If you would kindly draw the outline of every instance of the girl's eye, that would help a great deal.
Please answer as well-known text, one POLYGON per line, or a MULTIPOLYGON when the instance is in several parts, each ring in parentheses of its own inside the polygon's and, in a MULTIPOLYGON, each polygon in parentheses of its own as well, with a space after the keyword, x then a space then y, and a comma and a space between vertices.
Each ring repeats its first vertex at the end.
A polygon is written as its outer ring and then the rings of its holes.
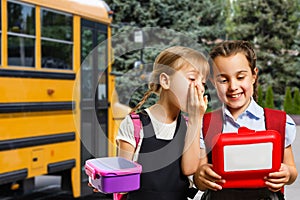
POLYGON ((194 81, 197 79, 190 77, 189 80, 193 82, 194 81))
POLYGON ((242 80, 246 77, 244 76, 240 76, 236 78, 239 80, 242 80))
POLYGON ((221 83, 226 83, 227 81, 227 79, 218 79, 218 82, 221 83))

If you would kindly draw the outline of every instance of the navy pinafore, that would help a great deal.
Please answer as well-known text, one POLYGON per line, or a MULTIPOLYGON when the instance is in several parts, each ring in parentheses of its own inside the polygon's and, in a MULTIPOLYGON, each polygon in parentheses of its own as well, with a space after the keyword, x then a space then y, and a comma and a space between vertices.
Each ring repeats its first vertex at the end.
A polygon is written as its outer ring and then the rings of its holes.
POLYGON ((180 114, 177 121, 175 134, 173 140, 162 140, 156 138, 151 120, 147 113, 144 111, 139 113, 142 124, 143 125, 144 137, 142 141, 141 148, 139 153, 138 162, 143 167, 141 177, 140 190, 129 192, 127 199, 130 200, 186 200, 188 195, 189 187, 189 182, 187 177, 182 173, 181 166, 181 157, 183 150, 185 137, 187 128, 185 119, 180 114))

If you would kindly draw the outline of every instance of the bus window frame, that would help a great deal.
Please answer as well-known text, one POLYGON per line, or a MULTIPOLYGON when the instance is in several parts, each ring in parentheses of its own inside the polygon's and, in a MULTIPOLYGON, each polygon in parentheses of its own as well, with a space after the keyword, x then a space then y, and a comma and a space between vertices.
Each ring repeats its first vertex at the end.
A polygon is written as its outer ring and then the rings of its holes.
MULTIPOLYGON (((9 14, 6 10, 6 18, 7 22, 6 27, 6 40, 7 56, 6 54, 7 60, 7 64, 6 62, 7 67, 11 68, 12 67, 18 67, 31 69, 35 69, 36 67, 36 44, 37 37, 36 18, 36 6, 32 4, 28 3, 26 3, 14 0, 7 0, 6 3, 6 7, 4 8, 8 9, 8 4, 10 3, 17 4, 21 6, 25 6, 30 7, 33 9, 34 9, 34 33, 33 35, 25 33, 20 33, 9 31, 8 20, 8 14, 9 14), (32 59, 34 64, 33 66, 19 65, 10 65, 9 62, 9 46, 8 42, 9 40, 9 36, 13 36, 15 37, 22 38, 33 39, 34 45, 34 51, 32 59)), ((2 57, 1 55, 1 59, 2 61, 2 57)), ((1 62, 1 66, 3 66, 2 64, 1 62)), ((2 16, 1 19, 2 21, 2 16)))
POLYGON ((62 69, 55 67, 54 68, 44 67, 42 63, 43 63, 43 41, 56 43, 66 45, 70 45, 71 47, 71 52, 67 52, 70 53, 72 56, 73 59, 74 55, 74 15, 70 13, 65 12, 56 10, 54 9, 48 8, 41 6, 40 9, 40 27, 39 25, 40 30, 39 30, 41 35, 40 40, 40 65, 41 69, 57 70, 61 70, 74 71, 74 60, 72 59, 70 64, 71 64, 70 68, 62 69), (65 40, 47 37, 42 36, 43 32, 42 33, 43 25, 43 11, 50 12, 55 13, 53 14, 63 15, 66 17, 70 17, 71 21, 71 33, 70 42, 69 40, 65 40))

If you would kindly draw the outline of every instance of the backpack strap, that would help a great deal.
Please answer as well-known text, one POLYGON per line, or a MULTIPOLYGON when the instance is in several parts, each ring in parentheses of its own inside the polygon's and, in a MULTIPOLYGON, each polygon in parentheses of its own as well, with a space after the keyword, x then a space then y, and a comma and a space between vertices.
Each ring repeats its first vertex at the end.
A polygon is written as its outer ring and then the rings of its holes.
POLYGON ((265 120, 266 129, 269 130, 274 130, 278 131, 281 135, 282 153, 282 162, 283 160, 285 145, 285 137, 286 119, 286 114, 284 111, 276 110, 268 108, 264 108, 265 120))
POLYGON ((134 136, 136 143, 136 148, 139 143, 140 137, 141 123, 139 114, 138 114, 134 112, 132 113, 130 113, 131 118, 133 122, 134 128, 134 136))
POLYGON ((205 141, 207 151, 208 155, 208 162, 211 163, 212 163, 212 158, 211 151, 214 145, 213 142, 213 137, 217 134, 222 132, 223 126, 223 117, 222 110, 221 108, 212 112, 206 113, 203 118, 203 126, 202 128, 203 138, 205 141))
MULTIPOLYGON (((266 129, 269 130, 275 130, 279 132, 281 136, 282 151, 281 160, 283 163, 285 144, 285 137, 286 119, 286 114, 284 111, 276 110, 268 108, 264 108, 265 120, 266 129)), ((284 192, 284 187, 282 187, 280 191, 282 194, 283 196, 284 192)), ((280 193, 279 194, 280 196, 280 193)))
POLYGON ((203 129, 202 127, 203 132, 203 136, 204 138, 209 134, 216 134, 220 133, 221 130, 222 132, 223 122, 222 110, 220 109, 215 110, 215 111, 204 114, 203 121, 203 129))

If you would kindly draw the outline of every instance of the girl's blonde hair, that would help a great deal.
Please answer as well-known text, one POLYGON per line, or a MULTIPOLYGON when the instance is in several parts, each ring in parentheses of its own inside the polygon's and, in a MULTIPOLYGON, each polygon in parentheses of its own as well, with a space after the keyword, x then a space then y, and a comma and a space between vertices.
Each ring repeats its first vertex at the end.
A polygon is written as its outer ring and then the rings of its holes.
POLYGON ((179 46, 174 46, 168 48, 164 50, 157 56, 153 65, 153 71, 152 71, 149 83, 149 88, 142 99, 132 110, 133 112, 139 109, 145 102, 152 93, 158 94, 159 95, 161 91, 161 86, 159 81, 161 73, 165 73, 170 76, 174 74, 175 72, 180 70, 184 67, 190 66, 194 67, 198 71, 200 71, 203 76, 207 79, 209 72, 209 65, 208 61, 205 56, 201 53, 193 49, 187 47, 179 46))

